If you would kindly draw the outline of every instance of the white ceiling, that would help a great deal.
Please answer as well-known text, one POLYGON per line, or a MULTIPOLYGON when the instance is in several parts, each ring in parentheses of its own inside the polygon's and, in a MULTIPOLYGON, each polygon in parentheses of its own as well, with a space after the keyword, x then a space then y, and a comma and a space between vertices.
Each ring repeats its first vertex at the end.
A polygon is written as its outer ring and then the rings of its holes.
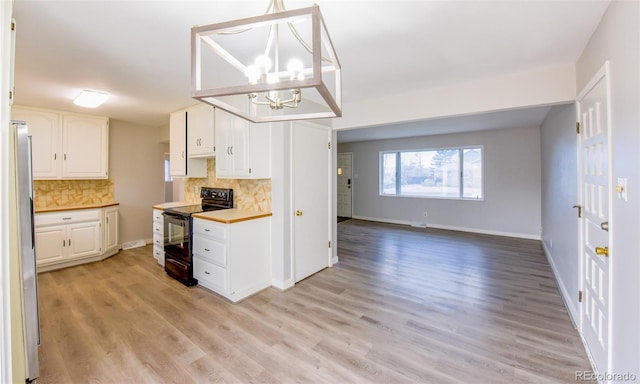
MULTIPOLYGON (((148 126, 168 125, 168 113, 196 103, 190 96, 190 27, 261 14, 269 1, 175 1, 15 0, 14 11, 18 27, 16 50, 16 103, 21 104, 103 115, 148 126), (112 96, 105 105, 95 110, 80 109, 70 102, 83 88, 109 92, 112 96)), ((412 90, 464 82, 480 78, 522 72, 562 64, 575 63, 606 9, 609 1, 373 1, 317 0, 342 64, 344 109, 353 101, 380 95, 398 95, 412 90)), ((512 121, 520 114, 524 123, 536 118, 545 110, 537 109, 531 112, 522 111, 495 115, 512 121)), ((310 6, 314 1, 285 0, 288 9, 310 6)), ((447 131, 452 124, 431 120, 432 132, 447 131)), ((382 135, 380 128, 368 128, 370 137, 382 135)), ((404 124, 393 129, 400 134, 413 124, 404 124)), ((462 117, 455 121, 465 125, 473 125, 469 118, 462 117)), ((488 120, 489 115, 478 119, 479 130, 482 121, 488 120)), ((347 138, 356 131, 343 133, 347 138)))

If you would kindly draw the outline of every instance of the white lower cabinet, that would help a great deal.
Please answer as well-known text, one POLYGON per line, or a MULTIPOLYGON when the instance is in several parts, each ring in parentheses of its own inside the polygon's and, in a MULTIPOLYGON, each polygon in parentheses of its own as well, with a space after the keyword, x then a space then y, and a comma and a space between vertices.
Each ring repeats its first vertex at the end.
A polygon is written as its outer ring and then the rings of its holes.
POLYGON ((214 221, 195 218, 193 222, 193 255, 194 277, 198 280, 198 284, 213 291, 234 302, 241 300, 270 286, 271 282, 271 256, 270 258, 271 217, 265 217, 228 224, 219 223, 214 221))
POLYGON ((39 213, 35 214, 35 247, 37 267, 39 271, 45 271, 103 259, 118 252, 120 245, 118 241, 118 208, 113 206, 105 208, 39 213))
POLYGON ((164 231, 163 210, 159 209, 153 209, 153 255, 156 260, 158 264, 164 266, 164 231))

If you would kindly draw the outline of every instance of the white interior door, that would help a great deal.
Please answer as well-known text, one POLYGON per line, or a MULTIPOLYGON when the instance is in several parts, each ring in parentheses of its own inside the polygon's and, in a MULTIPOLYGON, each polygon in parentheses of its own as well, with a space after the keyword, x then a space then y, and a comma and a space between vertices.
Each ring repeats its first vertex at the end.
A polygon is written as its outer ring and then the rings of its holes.
POLYGON ((353 155, 350 153, 341 153, 337 155, 337 168, 338 166, 337 175, 337 215, 340 217, 352 217, 352 183, 353 179, 352 174, 352 169, 353 155))
POLYGON ((605 254, 608 250, 611 242, 610 209, 611 200, 610 141, 611 130, 609 112, 608 62, 578 97, 578 118, 581 126, 580 141, 580 169, 582 200, 584 215, 581 250, 582 266, 582 283, 584 295, 582 303, 582 330, 585 341, 598 371, 607 372, 610 366, 609 344, 610 340, 611 306, 611 255, 605 254))
POLYGON ((294 281, 297 282, 329 266, 330 258, 329 242, 330 238, 330 230, 329 219, 331 212, 329 187, 330 189, 330 150, 328 146, 330 139, 330 132, 327 128, 304 122, 295 122, 292 129, 293 179, 293 195, 294 231, 293 242, 294 256, 293 260, 294 268, 294 281))

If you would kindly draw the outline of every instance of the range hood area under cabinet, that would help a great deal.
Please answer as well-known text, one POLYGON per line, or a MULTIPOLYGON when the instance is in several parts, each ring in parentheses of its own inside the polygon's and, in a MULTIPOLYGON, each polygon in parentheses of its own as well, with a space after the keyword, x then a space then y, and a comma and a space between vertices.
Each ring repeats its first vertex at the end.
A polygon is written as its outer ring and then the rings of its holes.
POLYGON ((33 155, 32 162, 34 180, 78 179, 108 179, 108 132, 109 122, 107 117, 101 117, 37 108, 13 105, 11 119, 25 121, 32 137, 33 155))
POLYGON ((170 176, 190 178, 207 178, 207 158, 216 157, 216 178, 241 179, 264 179, 271 178, 271 125, 267 123, 255 124, 206 104, 201 104, 175 112, 170 115, 170 176))

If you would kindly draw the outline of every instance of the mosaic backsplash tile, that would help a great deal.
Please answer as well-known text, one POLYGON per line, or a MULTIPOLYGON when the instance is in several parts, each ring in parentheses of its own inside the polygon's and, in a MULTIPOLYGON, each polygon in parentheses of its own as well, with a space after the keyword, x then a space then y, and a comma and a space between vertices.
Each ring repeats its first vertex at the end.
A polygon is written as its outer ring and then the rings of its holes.
POLYGON ((185 179, 184 188, 184 197, 187 202, 200 202, 199 192, 201 187, 230 188, 234 190, 234 204, 236 208, 247 209, 267 212, 271 212, 271 179, 254 179, 250 180, 238 179, 215 179, 215 158, 211 158, 207 160, 207 178, 193 178, 185 179), (195 187, 198 187, 198 193, 195 192, 195 187))
POLYGON ((112 180, 108 179, 102 179, 98 180, 34 180, 34 201, 35 209, 43 209, 97 204, 114 202, 114 184, 112 180))

